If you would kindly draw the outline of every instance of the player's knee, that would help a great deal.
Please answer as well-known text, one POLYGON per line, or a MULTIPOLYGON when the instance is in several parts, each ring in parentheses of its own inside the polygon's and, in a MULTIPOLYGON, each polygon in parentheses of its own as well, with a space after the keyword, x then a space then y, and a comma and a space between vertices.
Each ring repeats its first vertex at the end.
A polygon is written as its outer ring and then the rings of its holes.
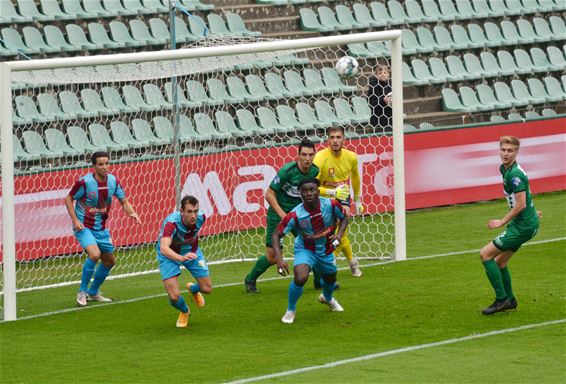
POLYGON ((504 260, 496 258, 496 264, 498 265, 499 269, 504 269, 507 265, 508 260, 504 260))
POLYGON ((209 282, 208 284, 203 284, 199 286, 200 290, 200 292, 206 294, 210 294, 212 291, 212 286, 209 282))
POLYGON ((174 303, 178 301, 180 297, 180 293, 178 293, 168 292, 168 297, 170 301, 174 303))
POLYGON ((482 261, 487 261, 491 259, 492 257, 492 256, 485 248, 481 250, 479 255, 480 255, 481 262, 482 261))

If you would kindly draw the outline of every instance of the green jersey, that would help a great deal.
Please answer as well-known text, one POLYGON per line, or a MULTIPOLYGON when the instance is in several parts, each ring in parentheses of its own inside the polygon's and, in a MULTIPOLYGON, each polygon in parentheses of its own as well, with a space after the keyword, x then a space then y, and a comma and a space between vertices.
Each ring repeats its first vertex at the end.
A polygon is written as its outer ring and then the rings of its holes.
MULTIPOLYGON (((319 169, 316 165, 312 164, 309 170, 305 174, 300 170, 296 161, 285 164, 280 170, 269 186, 275 193, 277 201, 284 212, 288 213, 294 208, 302 202, 298 187, 299 183, 306 178, 314 178, 319 174, 319 169)), ((272 211, 271 206, 268 210, 272 211)))
POLYGON ((506 171, 503 165, 500 166, 500 171, 503 177, 504 192, 510 209, 516 206, 516 193, 521 192, 525 192, 526 196, 526 207, 508 224, 512 224, 522 229, 529 229, 533 227, 538 227, 539 221, 537 213, 532 200, 531 195, 528 178, 524 170, 519 166, 517 162, 514 162, 506 171))

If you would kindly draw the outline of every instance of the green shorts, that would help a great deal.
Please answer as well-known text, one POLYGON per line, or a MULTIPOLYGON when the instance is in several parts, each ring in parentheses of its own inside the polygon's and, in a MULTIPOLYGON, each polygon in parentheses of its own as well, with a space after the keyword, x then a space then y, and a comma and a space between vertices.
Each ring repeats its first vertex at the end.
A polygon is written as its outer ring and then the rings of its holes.
MULTIPOLYGON (((272 236, 281 220, 281 219, 273 210, 269 209, 267 214, 266 221, 266 236, 265 243, 266 247, 272 247, 272 236)), ((293 230, 292 233, 294 236, 298 236, 296 230, 293 230)), ((283 238, 281 238, 280 249, 282 246, 283 238)))
POLYGON ((516 253, 523 244, 534 237, 538 231, 538 226, 539 225, 524 229, 522 227, 521 229, 514 225, 508 225, 505 231, 504 231, 498 236, 493 240, 493 243, 499 250, 504 251, 510 250, 516 253))

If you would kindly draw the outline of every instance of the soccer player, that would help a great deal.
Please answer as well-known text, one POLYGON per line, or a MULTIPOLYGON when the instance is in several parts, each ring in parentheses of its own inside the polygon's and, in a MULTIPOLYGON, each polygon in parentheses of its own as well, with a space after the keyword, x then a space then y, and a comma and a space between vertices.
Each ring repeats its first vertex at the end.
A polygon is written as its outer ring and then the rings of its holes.
POLYGON ((197 306, 202 307, 206 304, 202 293, 208 294, 212 291, 212 287, 208 269, 204 256, 198 244, 198 234, 206 218, 203 212, 199 210, 199 201, 193 196, 187 195, 182 198, 180 210, 167 216, 162 225, 157 242, 157 257, 164 287, 168 295, 169 302, 172 306, 180 311, 176 325, 180 328, 187 327, 190 310, 179 289, 178 278, 181 273, 180 266, 184 266, 196 280, 197 284, 189 282, 186 286, 196 302, 197 306))
POLYGON ((531 196, 528 178, 525 172, 516 161, 520 145, 519 139, 511 136, 502 136, 500 140, 500 156, 501 162, 500 171, 503 177, 504 192, 510 209, 502 219, 493 219, 488 221, 487 225, 489 229, 499 228, 507 225, 506 230, 485 246, 480 252, 480 257, 489 280, 495 292, 496 299, 490 306, 482 310, 483 314, 488 315, 507 310, 511 310, 517 308, 517 301, 512 290, 511 276, 507 265, 514 253, 518 251, 521 245, 535 236, 539 227, 540 211, 536 212, 531 196))
MULTIPOLYGON (((341 238, 347 226, 349 218, 338 201, 334 199, 319 198, 319 192, 318 188, 320 184, 318 180, 309 178, 302 181, 299 186, 301 197, 303 202, 286 215, 277 227, 272 236, 272 243, 278 243, 281 237, 292 231, 298 231, 294 245, 294 278, 289 287, 288 296, 288 308, 281 321, 289 324, 294 322, 297 302, 302 294, 304 285, 307 281, 311 268, 316 268, 320 273, 323 292, 319 297, 319 302, 328 305, 332 311, 344 311, 333 295, 335 288, 337 268, 333 252, 334 248, 334 242, 341 238), (337 221, 340 223, 336 231, 337 221)), ((289 272, 287 263, 283 260, 280 249, 275 246, 274 250, 275 258, 280 273, 284 275, 289 272)))
POLYGON ((113 252, 114 248, 106 223, 111 207, 112 197, 116 196, 126 214, 140 224, 140 218, 126 198, 124 191, 116 177, 109 173, 109 166, 110 158, 108 152, 95 152, 90 158, 94 168, 94 172, 81 177, 73 186, 70 192, 65 199, 65 205, 71 219, 75 236, 84 250, 87 254, 87 258, 83 266, 80 288, 76 299, 77 305, 82 307, 87 305, 87 301, 109 302, 113 299, 102 296, 98 290, 110 272, 115 263, 113 252), (73 200, 77 201, 73 208, 73 200), (90 282, 94 273, 94 278, 91 284, 90 282), (99 260, 102 262, 96 267, 99 260))
MULTIPOLYGON (((345 136, 343 127, 330 127, 328 130, 328 146, 317 153, 313 161, 316 166, 321 170, 317 177, 321 183, 320 192, 323 197, 334 198, 338 199, 349 211, 350 203, 350 181, 352 186, 356 211, 358 215, 363 213, 363 207, 361 203, 360 188, 360 177, 358 169, 358 162, 357 155, 353 152, 344 148, 343 145, 345 136)), ((362 273, 357 258, 353 256, 352 248, 348 236, 348 231, 346 230, 343 237, 340 238, 340 245, 336 247, 335 254, 337 257, 341 251, 349 262, 351 272, 354 277, 361 277, 362 273)), ((316 288, 319 288, 319 280, 318 273, 315 269, 314 283, 316 288)))
MULTIPOLYGON (((278 172, 266 192, 265 198, 269 205, 266 221, 266 254, 259 257, 252 269, 244 279, 245 286, 247 293, 258 293, 256 282, 257 278, 263 274, 271 265, 275 264, 272 235, 281 219, 301 202, 298 186, 300 182, 306 178, 311 178, 316 176, 319 172, 318 166, 313 165, 313 160, 315 153, 315 148, 314 143, 307 139, 303 139, 298 146, 298 160, 285 164, 278 172)), ((279 243, 275 246, 281 246, 279 243)))

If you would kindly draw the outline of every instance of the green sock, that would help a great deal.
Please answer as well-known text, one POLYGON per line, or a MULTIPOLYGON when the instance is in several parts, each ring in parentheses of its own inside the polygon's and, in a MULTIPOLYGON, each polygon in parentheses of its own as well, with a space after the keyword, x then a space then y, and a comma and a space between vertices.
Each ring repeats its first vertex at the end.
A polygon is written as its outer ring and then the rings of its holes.
POLYGON ((495 291, 497 301, 498 300, 503 300, 507 298, 507 296, 502 280, 502 275, 501 271, 494 260, 493 259, 482 262, 486 271, 486 273, 491 284, 495 291))
POLYGON ((249 282, 257 280, 257 278, 263 274, 271 265, 269 261, 265 255, 259 257, 256 262, 254 266, 250 272, 246 277, 246 282, 249 282))
POLYGON ((508 300, 512 300, 515 298, 512 289, 511 277, 510 272, 507 266, 505 268, 501 269, 500 269, 502 280, 502 281, 507 297, 508 300))

